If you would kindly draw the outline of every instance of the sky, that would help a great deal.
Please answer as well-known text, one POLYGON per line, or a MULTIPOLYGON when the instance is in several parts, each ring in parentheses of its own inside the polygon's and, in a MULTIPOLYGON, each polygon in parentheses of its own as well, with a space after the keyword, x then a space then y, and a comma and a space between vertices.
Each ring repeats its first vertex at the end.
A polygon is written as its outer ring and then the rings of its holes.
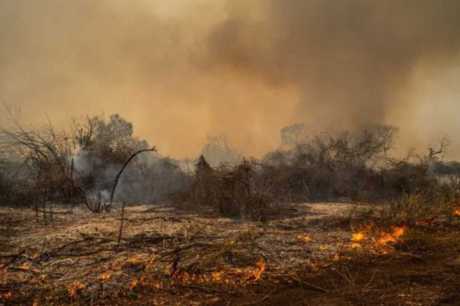
POLYGON ((137 135, 156 145, 161 153, 178 158, 195 157, 210 136, 225 135, 229 142, 244 154, 258 157, 276 148, 280 142, 279 129, 302 121, 310 131, 355 129, 374 124, 388 124, 400 127, 397 150, 404 152, 413 147, 421 149, 434 144, 442 137, 450 138, 450 158, 460 158, 460 141, 455 138, 460 131, 459 111, 460 91, 460 0, 393 0, 383 1, 359 0, 328 1, 320 0, 130 0, 69 0, 0 0, 0 98, 3 103, 20 107, 23 121, 38 124, 48 119, 60 127, 68 126, 71 118, 117 113, 134 123, 137 135))

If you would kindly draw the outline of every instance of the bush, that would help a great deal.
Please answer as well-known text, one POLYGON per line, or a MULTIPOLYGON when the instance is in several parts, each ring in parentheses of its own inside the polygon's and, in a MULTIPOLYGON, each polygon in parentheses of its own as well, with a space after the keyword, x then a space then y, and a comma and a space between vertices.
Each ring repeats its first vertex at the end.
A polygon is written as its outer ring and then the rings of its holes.
POLYGON ((262 190, 254 165, 247 161, 244 161, 240 164, 232 168, 212 169, 202 155, 197 164, 197 168, 196 172, 188 200, 197 206, 202 206, 209 207, 213 209, 223 216, 235 218, 245 218, 253 220, 262 221, 266 220, 272 201, 270 194, 262 190))

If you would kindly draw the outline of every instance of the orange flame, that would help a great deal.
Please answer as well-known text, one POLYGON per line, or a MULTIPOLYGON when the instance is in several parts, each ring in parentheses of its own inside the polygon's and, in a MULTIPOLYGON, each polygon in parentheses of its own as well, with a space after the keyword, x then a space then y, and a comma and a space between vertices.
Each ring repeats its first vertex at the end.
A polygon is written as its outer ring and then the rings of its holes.
POLYGON ((399 239, 402 235, 403 236, 406 231, 406 227, 402 226, 398 227, 393 227, 392 232, 390 233, 383 232, 380 236, 381 237, 377 240, 377 244, 383 246, 392 243, 396 243, 399 239))
POLYGON ((68 293, 71 298, 74 298, 80 291, 86 287, 84 284, 78 281, 74 281, 67 289, 68 293))
POLYGON ((253 276, 255 281, 257 281, 260 279, 266 268, 266 264, 264 259, 262 258, 260 258, 258 262, 256 264, 256 269, 253 276))
POLYGON ((453 211, 453 215, 457 217, 460 217, 460 208, 458 208, 453 211))
POLYGON ((298 234, 297 239, 305 243, 311 242, 312 240, 311 236, 307 234, 303 234, 305 235, 299 235, 298 234))
POLYGON ((352 234, 352 239, 350 239, 354 242, 358 242, 363 241, 366 237, 366 235, 364 231, 360 231, 352 234))
POLYGON ((98 278, 101 282, 105 282, 109 280, 110 280, 110 279, 112 275, 110 272, 104 272, 100 274, 98 278))
POLYGON ((139 283, 138 279, 134 278, 135 279, 132 279, 129 285, 129 289, 131 290, 135 289, 138 285, 139 283))
POLYGON ((252 281, 258 281, 266 269, 266 263, 264 259, 260 258, 257 262, 254 267, 239 268, 235 268, 224 271, 215 271, 210 273, 200 274, 195 274, 184 271, 177 273, 174 277, 175 280, 185 284, 194 283, 202 284, 203 283, 215 283, 236 284, 241 282, 252 281))

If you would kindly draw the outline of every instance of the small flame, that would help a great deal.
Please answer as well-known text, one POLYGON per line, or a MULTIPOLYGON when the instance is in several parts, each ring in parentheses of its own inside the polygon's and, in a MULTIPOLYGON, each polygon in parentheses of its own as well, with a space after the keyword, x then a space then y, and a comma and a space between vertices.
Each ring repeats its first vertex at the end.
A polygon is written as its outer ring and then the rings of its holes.
POLYGON ((395 243, 398 241, 401 236, 403 236, 406 231, 406 228, 402 226, 398 227, 393 227, 392 232, 390 233, 383 232, 380 236, 381 237, 377 240, 377 244, 383 246, 391 243, 395 243))
POLYGON ((132 290, 136 288, 138 286, 139 282, 137 278, 133 278, 135 279, 132 279, 129 285, 129 289, 132 290))
POLYGON ((312 240, 311 236, 307 234, 302 234, 304 235, 299 235, 298 234, 297 239, 305 243, 311 242, 312 240))
POLYGON ((72 298, 74 298, 80 291, 86 287, 84 284, 78 281, 75 281, 67 288, 69 296, 72 298))
POLYGON ((221 282, 223 279, 224 273, 221 271, 216 271, 211 273, 212 279, 215 282, 221 282))
POLYGON ((260 258, 258 262, 256 264, 256 271, 254 273, 254 280, 256 281, 260 279, 262 275, 266 268, 266 264, 264 259, 262 258, 260 258))
POLYGON ((453 212, 453 215, 457 217, 460 217, 460 208, 456 208, 453 212))
POLYGON ((110 280, 110 279, 112 275, 110 272, 104 272, 100 274, 98 278, 100 281, 105 282, 109 280, 110 280))
POLYGON ((358 242, 363 241, 366 237, 366 235, 364 231, 360 231, 352 234, 352 239, 350 239, 354 242, 358 242))
POLYGON ((185 284, 190 283, 216 283, 235 284, 248 281, 258 281, 266 269, 266 263, 264 259, 260 258, 257 262, 254 267, 238 268, 228 269, 230 270, 215 271, 210 273, 200 274, 195 274, 182 271, 174 275, 175 280, 185 284))

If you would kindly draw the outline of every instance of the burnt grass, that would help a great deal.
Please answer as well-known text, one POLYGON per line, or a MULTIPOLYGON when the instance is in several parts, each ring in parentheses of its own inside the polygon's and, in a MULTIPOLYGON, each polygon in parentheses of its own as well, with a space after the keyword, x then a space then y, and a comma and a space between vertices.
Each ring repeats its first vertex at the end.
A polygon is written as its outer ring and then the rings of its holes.
MULTIPOLYGON (((453 221, 410 226, 401 240, 392 247, 391 251, 382 253, 369 252, 364 249, 344 249, 340 251, 340 258, 336 260, 327 260, 316 266, 301 266, 281 270, 276 263, 266 256, 267 268, 259 280, 240 282, 231 285, 223 283, 185 283, 170 281, 175 276, 164 273, 161 287, 152 285, 158 279, 156 275, 145 273, 149 270, 142 264, 123 265, 123 269, 134 275, 144 274, 143 280, 135 286, 104 286, 94 279, 90 281, 84 278, 96 267, 89 265, 81 281, 95 288, 97 294, 90 294, 83 290, 74 296, 69 296, 68 286, 57 284, 50 285, 46 279, 39 281, 29 279, 2 282, 3 273, 19 268, 13 263, 20 261, 26 251, 16 248, 14 255, 2 255, 0 274, 0 305, 280 305, 460 305, 460 221, 453 221), (12 292, 13 296, 7 297, 7 292, 12 292)), ((44 262, 51 261, 59 252, 60 260, 72 259, 76 252, 87 252, 96 248, 108 255, 100 257, 94 264, 102 266, 124 251, 131 255, 139 253, 147 245, 167 244, 166 249, 177 250, 182 237, 147 235, 131 235, 120 248, 115 247, 105 235, 86 237, 74 245, 55 246, 55 253, 45 252, 40 255, 45 257, 33 260, 44 262)), ((364 223, 369 220, 352 220, 348 217, 330 216, 320 220, 314 219, 303 225, 322 232, 330 230, 347 229, 357 223, 364 223)), ((15 229, 27 219, 2 214, 2 236, 8 235, 10 239, 2 239, 0 247, 4 250, 14 244, 14 239, 19 239, 23 232, 15 229)), ((206 242, 199 246, 201 240, 190 240, 198 252, 203 252, 215 244, 203 233, 206 242)), ((179 260, 186 261, 186 248, 181 246, 182 255, 166 259, 168 266, 179 260)), ((149 222, 149 218, 143 216, 138 219, 132 218, 128 224, 149 222)), ((160 216, 165 222, 180 223, 179 219, 160 216)), ((289 230, 299 229, 294 219, 289 230)), ((40 274, 31 269, 30 274, 40 274)), ((62 227, 57 220, 56 228, 62 227)))

